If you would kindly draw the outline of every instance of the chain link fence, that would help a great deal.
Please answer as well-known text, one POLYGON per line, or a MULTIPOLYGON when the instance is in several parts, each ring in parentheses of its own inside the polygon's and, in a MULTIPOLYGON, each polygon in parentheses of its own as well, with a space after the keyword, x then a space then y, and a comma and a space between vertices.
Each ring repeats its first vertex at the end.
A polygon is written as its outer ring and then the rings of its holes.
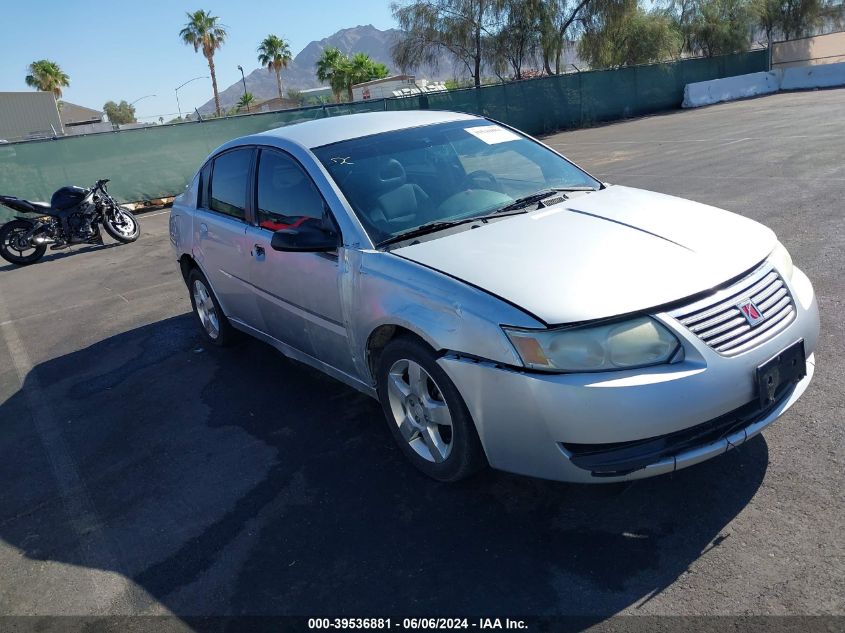
MULTIPOLYGON (((111 178, 110 192, 121 201, 145 201, 181 193, 203 159, 216 147, 233 138, 307 120, 361 112, 420 109, 452 110, 487 116, 536 135, 680 107, 684 86, 688 83, 767 70, 767 50, 739 54, 609 70, 579 72, 512 83, 402 98, 321 106, 95 134, 0 145, 0 193, 35 200, 48 200, 55 189, 66 184, 89 186, 100 178, 111 178)), ((10 217, 4 208, 0 208, 0 220, 10 217)))

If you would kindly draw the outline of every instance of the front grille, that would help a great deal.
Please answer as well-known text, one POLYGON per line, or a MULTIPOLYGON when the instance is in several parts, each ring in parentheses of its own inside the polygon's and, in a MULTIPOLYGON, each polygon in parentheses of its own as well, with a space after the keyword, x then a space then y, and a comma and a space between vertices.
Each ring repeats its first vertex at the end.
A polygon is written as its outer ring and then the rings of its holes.
POLYGON ((751 349, 774 337, 794 321, 796 314, 794 302, 783 280, 773 267, 766 265, 733 285, 693 304, 674 310, 670 314, 713 349, 725 356, 734 356, 751 349), (749 298, 765 318, 755 326, 750 325, 736 305, 749 298))

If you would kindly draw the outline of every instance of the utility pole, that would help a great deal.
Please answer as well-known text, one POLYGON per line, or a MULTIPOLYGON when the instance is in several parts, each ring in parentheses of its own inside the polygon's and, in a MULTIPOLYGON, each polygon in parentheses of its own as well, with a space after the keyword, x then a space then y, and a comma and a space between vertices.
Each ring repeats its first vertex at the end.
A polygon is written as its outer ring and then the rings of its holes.
MULTIPOLYGON (((236 66, 240 71, 242 75, 242 79, 244 91, 244 97, 246 96, 247 92, 243 67, 240 65, 236 66)), ((250 111, 249 104, 250 103, 246 102, 247 112, 249 113, 250 111)))

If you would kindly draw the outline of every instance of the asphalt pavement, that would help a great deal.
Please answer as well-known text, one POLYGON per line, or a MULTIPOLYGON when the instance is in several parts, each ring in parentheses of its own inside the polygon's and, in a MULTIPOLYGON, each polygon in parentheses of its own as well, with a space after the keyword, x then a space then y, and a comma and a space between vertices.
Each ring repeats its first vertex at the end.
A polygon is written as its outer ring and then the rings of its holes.
POLYGON ((391 439, 376 402, 253 341, 226 351, 205 347, 191 315, 187 292, 170 251, 166 211, 142 216, 142 237, 136 244, 81 248, 49 255, 34 267, 0 266, 0 614, 351 615, 583 615, 596 622, 615 614, 730 615, 845 614, 845 434, 843 430, 845 357, 843 252, 845 233, 845 89, 777 95, 554 135, 546 140, 604 181, 656 190, 723 207, 771 226, 814 283, 823 315, 816 376, 805 397, 763 435, 725 456, 669 476, 623 485, 577 486, 490 472, 454 486, 429 481, 406 463, 391 439))

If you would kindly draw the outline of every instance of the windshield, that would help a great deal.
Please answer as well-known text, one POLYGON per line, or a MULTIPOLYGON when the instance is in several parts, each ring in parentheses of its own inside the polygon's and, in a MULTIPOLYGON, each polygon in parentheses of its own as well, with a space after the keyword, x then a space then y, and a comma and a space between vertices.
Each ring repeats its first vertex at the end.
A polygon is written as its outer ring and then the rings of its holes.
POLYGON ((450 222, 491 213, 508 206, 513 201, 543 190, 556 189, 599 189, 600 183, 568 161, 534 141, 488 121, 476 120, 445 123, 395 131, 327 145, 312 150, 339 186, 374 243, 379 244, 422 226, 439 222, 450 222))

